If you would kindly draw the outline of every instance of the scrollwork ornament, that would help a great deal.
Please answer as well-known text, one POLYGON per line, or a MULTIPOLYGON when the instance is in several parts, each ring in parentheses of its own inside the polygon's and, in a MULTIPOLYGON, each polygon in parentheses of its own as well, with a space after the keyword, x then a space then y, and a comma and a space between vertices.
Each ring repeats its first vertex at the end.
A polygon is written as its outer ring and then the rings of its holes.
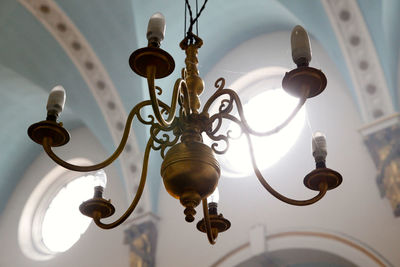
POLYGON ((154 151, 160 150, 160 152, 163 159, 164 157, 166 148, 170 147, 174 145, 178 142, 180 135, 175 133, 177 133, 176 128, 177 128, 178 120, 176 117, 175 119, 171 124, 169 127, 165 128, 160 125, 156 123, 153 123, 150 129, 150 134, 153 139, 155 143, 153 143, 152 147, 154 151), (167 132, 172 132, 174 136, 174 137, 171 141, 171 136, 166 133, 167 132), (161 134, 161 138, 157 136, 161 134), (157 143, 158 145, 154 144, 157 143))

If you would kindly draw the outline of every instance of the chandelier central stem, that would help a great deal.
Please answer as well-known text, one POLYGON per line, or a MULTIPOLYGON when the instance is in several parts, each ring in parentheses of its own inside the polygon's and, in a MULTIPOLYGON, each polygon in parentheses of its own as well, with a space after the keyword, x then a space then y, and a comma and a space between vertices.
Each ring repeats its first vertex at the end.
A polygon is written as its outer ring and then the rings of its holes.
POLYGON ((199 75, 198 66, 198 50, 203 44, 202 39, 195 35, 190 36, 194 39, 194 43, 190 43, 190 37, 186 37, 181 41, 180 46, 185 52, 186 56, 185 61, 186 68, 183 70, 182 77, 185 81, 187 86, 189 106, 190 110, 185 111, 188 114, 198 114, 200 107, 200 101, 199 97, 204 89, 204 83, 199 75))

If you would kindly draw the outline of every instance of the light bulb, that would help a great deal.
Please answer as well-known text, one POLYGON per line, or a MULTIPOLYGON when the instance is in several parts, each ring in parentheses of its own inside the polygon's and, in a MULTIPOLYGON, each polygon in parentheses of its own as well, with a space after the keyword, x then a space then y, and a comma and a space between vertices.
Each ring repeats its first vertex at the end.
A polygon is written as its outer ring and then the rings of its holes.
POLYGON ((219 191, 217 186, 216 188, 212 194, 207 198, 208 203, 218 203, 219 201, 219 191))
POLYGON ((47 106, 46 106, 48 114, 53 115, 57 117, 62 111, 64 107, 65 103, 66 96, 65 95, 65 90, 62 86, 58 85, 57 85, 50 91, 47 103, 47 106))
POLYGON ((298 25, 293 28, 291 35, 291 39, 292 57, 294 62, 299 66, 304 66, 304 65, 308 66, 309 62, 310 62, 312 57, 311 53, 310 42, 308 35, 304 28, 299 25, 298 25))
POLYGON ((104 188, 106 187, 107 179, 106 173, 105 173, 103 169, 101 169, 93 173, 94 179, 94 186, 100 186, 104 188))
POLYGON ((323 133, 319 132, 315 132, 313 135, 312 142, 312 147, 313 155, 315 159, 316 162, 325 162, 325 161, 327 154, 327 146, 326 137, 323 133))
POLYGON ((164 38, 166 25, 165 22, 165 18, 162 13, 158 12, 154 14, 153 14, 150 19, 148 24, 147 33, 147 38, 150 43, 156 42, 159 45, 164 38))

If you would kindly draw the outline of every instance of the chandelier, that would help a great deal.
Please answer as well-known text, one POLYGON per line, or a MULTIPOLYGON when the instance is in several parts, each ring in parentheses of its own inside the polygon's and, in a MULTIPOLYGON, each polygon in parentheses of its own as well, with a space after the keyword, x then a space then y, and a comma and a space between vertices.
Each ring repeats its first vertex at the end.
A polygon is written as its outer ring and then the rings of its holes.
MULTIPOLYGON (((126 220, 134 210, 140 199, 144 189, 147 174, 150 150, 160 151, 163 161, 161 165, 161 174, 167 192, 184 206, 185 221, 194 222, 195 208, 202 202, 204 217, 197 224, 197 229, 205 233, 210 243, 214 244, 218 234, 230 228, 230 222, 217 212, 217 202, 212 199, 209 204, 207 199, 216 189, 220 175, 220 165, 213 154, 224 154, 229 148, 230 133, 221 127, 225 121, 238 125, 241 133, 246 137, 253 169, 256 176, 264 188, 277 199, 292 205, 303 206, 313 204, 322 198, 328 190, 335 188, 341 184, 342 178, 339 173, 326 167, 325 161, 327 154, 325 135, 318 133, 314 134, 312 140, 313 155, 316 163, 316 168, 304 177, 304 185, 311 190, 319 191, 317 195, 307 200, 297 200, 286 197, 271 187, 261 173, 256 163, 251 136, 267 136, 277 133, 293 119, 307 99, 318 95, 325 89, 327 82, 325 75, 319 70, 308 66, 311 59, 310 42, 306 31, 299 25, 294 28, 291 35, 292 57, 298 67, 285 74, 282 83, 283 90, 299 99, 298 104, 288 118, 272 130, 261 132, 253 130, 247 123, 240 98, 234 90, 225 88, 225 78, 219 78, 215 83, 216 91, 206 102, 201 111, 199 96, 204 89, 204 81, 199 77, 197 53, 203 44, 203 40, 193 33, 193 28, 205 7, 207 0, 194 17, 188 0, 184 3, 191 19, 184 38, 180 43, 180 47, 186 52, 185 67, 173 87, 171 104, 167 105, 156 96, 162 94, 162 89, 155 85, 155 79, 164 78, 173 72, 175 64, 171 55, 159 47, 164 38, 165 19, 161 13, 156 13, 150 18, 147 32, 148 46, 134 51, 129 58, 129 65, 135 73, 147 79, 150 98, 135 105, 128 115, 121 141, 113 154, 103 162, 90 166, 77 166, 64 161, 53 152, 52 148, 65 145, 70 139, 68 132, 58 120, 65 103, 65 91, 61 86, 57 86, 50 92, 47 104, 47 115, 46 120, 31 125, 28 130, 29 137, 35 142, 43 146, 44 151, 58 164, 72 171, 85 172, 95 171, 110 165, 122 152, 127 142, 132 122, 136 117, 142 124, 150 126, 150 136, 145 147, 142 171, 139 185, 134 199, 123 215, 112 223, 103 223, 102 219, 113 215, 115 209, 109 200, 103 198, 104 185, 95 186, 93 198, 82 203, 79 208, 83 214, 92 218, 96 225, 104 229, 115 228, 126 220), (153 114, 145 118, 141 115, 141 109, 152 106, 153 114), (214 142, 209 146, 203 143, 202 134, 206 135, 214 142), (218 111, 214 114, 209 113, 212 105, 219 105, 218 111), (217 146, 224 142, 222 149, 217 146)), ((186 11, 185 13, 185 32, 186 30, 186 11)))

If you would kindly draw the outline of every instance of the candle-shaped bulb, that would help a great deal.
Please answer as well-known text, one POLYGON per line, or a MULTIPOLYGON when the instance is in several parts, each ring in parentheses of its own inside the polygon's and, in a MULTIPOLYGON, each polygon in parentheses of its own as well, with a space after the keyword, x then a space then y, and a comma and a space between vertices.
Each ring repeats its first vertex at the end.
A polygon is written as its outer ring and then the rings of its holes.
POLYGON ((101 169, 93 173, 94 179, 94 185, 96 186, 100 186, 104 188, 106 187, 107 182, 107 178, 106 174, 103 169, 101 169))
POLYGON ((311 53, 310 42, 308 35, 305 29, 299 25, 298 25, 293 28, 291 35, 291 39, 292 57, 294 62, 299 66, 308 66, 309 62, 310 62, 312 57, 311 53))
POLYGON ((323 133, 319 132, 315 132, 312 139, 312 147, 313 155, 315 159, 315 162, 318 163, 325 162, 325 161, 327 154, 327 148, 326 137, 323 133))
POLYGON ((149 42, 149 43, 153 44, 155 43, 158 47, 163 39, 164 39, 166 23, 165 25, 165 18, 162 13, 158 12, 154 14, 153 14, 150 19, 148 24, 147 33, 147 38, 149 42))
POLYGON ((208 203, 213 203, 211 202, 218 203, 219 201, 219 193, 218 186, 214 191, 207 199, 208 203))
POLYGON ((50 91, 48 99, 46 108, 47 108, 48 115, 52 115, 56 117, 61 113, 64 107, 65 103, 66 96, 65 95, 65 90, 62 86, 58 85, 59 86, 56 86, 50 91))

